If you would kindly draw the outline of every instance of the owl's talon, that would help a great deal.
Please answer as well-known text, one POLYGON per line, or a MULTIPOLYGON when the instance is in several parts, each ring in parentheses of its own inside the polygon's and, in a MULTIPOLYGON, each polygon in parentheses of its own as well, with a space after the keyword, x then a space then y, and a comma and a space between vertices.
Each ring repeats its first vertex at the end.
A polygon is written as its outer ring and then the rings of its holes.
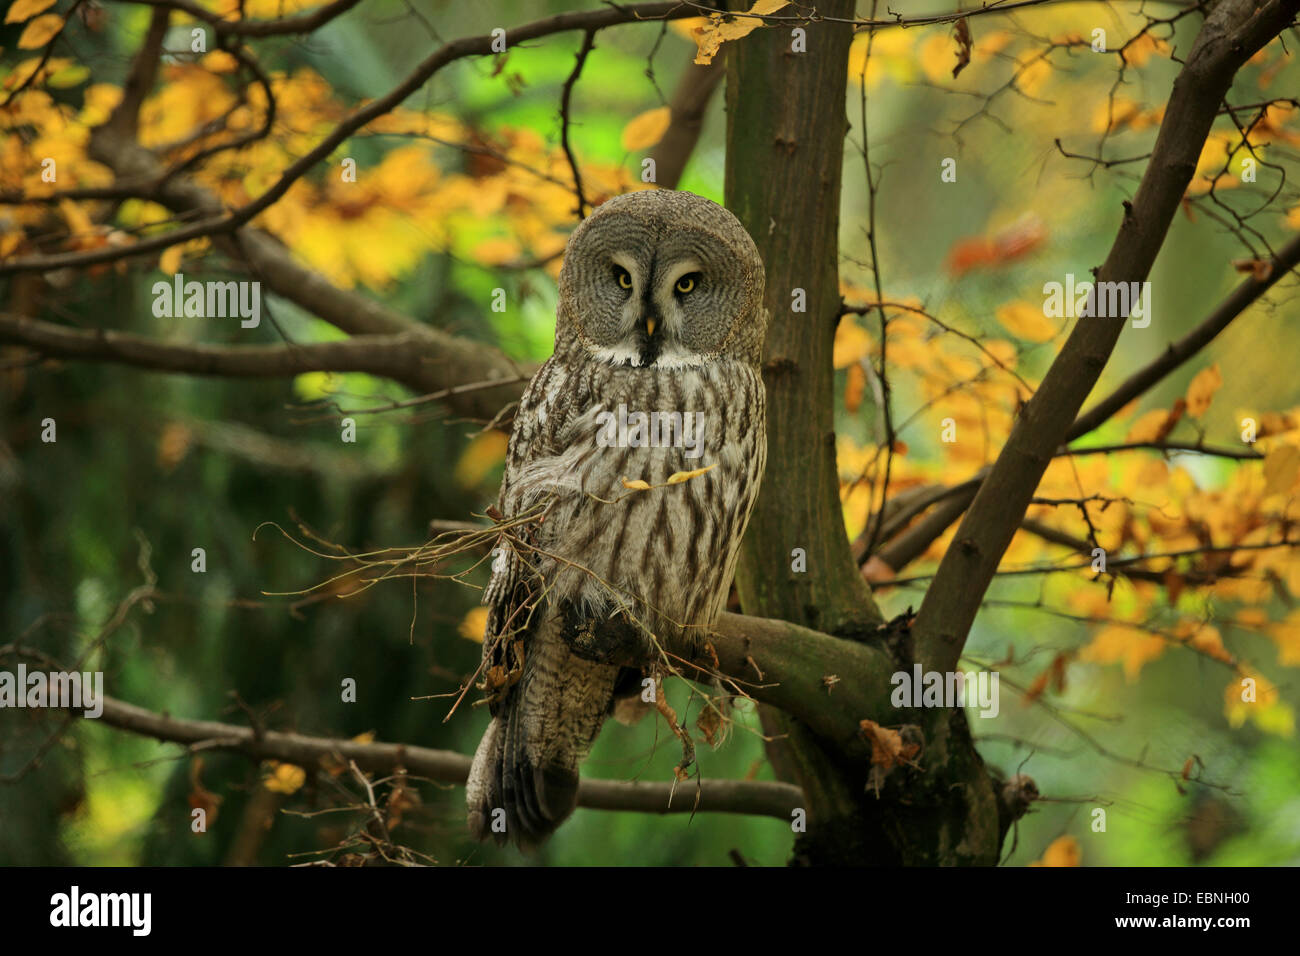
POLYGON ((563 632, 571 651, 582 659, 598 663, 615 663, 634 665, 650 660, 653 656, 653 642, 641 626, 619 613, 603 620, 582 616, 573 605, 567 605, 564 611, 566 626, 563 632))

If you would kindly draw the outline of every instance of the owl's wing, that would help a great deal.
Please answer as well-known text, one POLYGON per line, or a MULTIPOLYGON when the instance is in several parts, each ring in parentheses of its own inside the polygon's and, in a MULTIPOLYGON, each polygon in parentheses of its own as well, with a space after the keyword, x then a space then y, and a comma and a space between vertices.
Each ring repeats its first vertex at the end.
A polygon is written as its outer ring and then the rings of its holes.
MULTIPOLYGON (((541 507, 547 494, 556 488, 539 470, 554 474, 554 463, 563 460, 565 449, 575 448, 579 421, 588 410, 590 387, 583 376, 573 373, 567 364, 553 356, 537 371, 521 398, 507 452, 506 465, 497 507, 506 525, 541 507)), ((509 673, 513 665, 507 647, 511 634, 525 632, 534 576, 528 567, 536 558, 520 551, 514 539, 527 543, 535 539, 537 526, 526 522, 501 533, 493 552, 492 577, 482 599, 489 609, 484 645, 484 658, 490 691, 493 680, 491 668, 498 665, 509 673)))

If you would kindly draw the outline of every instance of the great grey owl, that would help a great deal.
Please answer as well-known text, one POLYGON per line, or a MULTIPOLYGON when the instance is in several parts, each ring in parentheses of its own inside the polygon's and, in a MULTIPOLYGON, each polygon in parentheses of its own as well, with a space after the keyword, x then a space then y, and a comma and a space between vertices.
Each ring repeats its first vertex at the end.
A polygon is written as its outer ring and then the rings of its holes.
POLYGON ((492 717, 474 758, 467 789, 469 827, 473 835, 533 848, 574 810, 579 768, 618 695, 641 691, 642 672, 671 638, 698 635, 715 621, 723 607, 766 460, 765 394, 759 369, 766 326, 763 265, 754 242, 734 216, 720 205, 690 193, 655 190, 625 194, 602 203, 570 236, 560 275, 555 350, 529 383, 515 417, 497 509, 501 532, 484 601, 489 607, 481 672, 492 717))

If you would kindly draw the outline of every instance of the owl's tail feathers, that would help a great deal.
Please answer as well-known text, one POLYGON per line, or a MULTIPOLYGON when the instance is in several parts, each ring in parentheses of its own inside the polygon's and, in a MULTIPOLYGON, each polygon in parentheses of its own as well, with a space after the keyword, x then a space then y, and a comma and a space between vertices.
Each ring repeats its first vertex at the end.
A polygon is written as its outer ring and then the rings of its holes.
POLYGON ((475 839, 482 841, 495 834, 498 843, 505 843, 505 831, 499 827, 493 832, 494 810, 503 806, 501 776, 504 717, 497 716, 492 718, 476 751, 467 782, 468 827, 475 839))
POLYGON ((510 839, 522 850, 534 850, 571 814, 576 805, 579 780, 577 754, 571 759, 559 756, 535 763, 526 749, 522 729, 524 722, 519 712, 518 702, 520 695, 514 693, 498 715, 493 718, 478 748, 471 769, 467 789, 468 823, 471 834, 480 841, 492 838, 502 846, 510 839))

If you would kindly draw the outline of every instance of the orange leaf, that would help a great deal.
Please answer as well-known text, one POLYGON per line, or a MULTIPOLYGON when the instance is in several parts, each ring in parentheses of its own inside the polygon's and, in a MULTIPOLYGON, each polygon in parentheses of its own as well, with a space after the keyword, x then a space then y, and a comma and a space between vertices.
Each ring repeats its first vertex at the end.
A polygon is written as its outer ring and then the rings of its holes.
POLYGON ((844 398, 846 410, 851 413, 856 412, 860 406, 865 390, 866 378, 864 370, 860 364, 853 364, 848 367, 844 398))
POLYGON ((458 630, 461 636, 473 642, 480 643, 484 642, 488 613, 488 609, 484 607, 475 607, 468 612, 460 624, 458 630))
POLYGON ((671 109, 666 105, 643 112, 629 121, 622 131, 622 147, 628 151, 637 151, 647 149, 657 144, 668 130, 671 122, 671 109))
POLYGON ((37 49, 43 47, 53 39, 62 29, 65 20, 58 14, 48 14, 39 17, 29 22, 18 40, 17 47, 21 49, 37 49))
POLYGON ((835 332, 833 351, 833 365, 836 369, 848 367, 857 362, 868 354, 872 346, 870 338, 863 328, 850 316, 845 316, 839 323, 835 332))
POLYGON ((264 779, 263 784, 267 790, 287 795, 292 794, 302 787, 306 780, 306 774, 303 768, 289 763, 272 762, 270 774, 264 779))
POLYGON ((1081 861, 1081 849, 1077 841, 1072 836, 1063 836, 1053 841, 1045 851, 1041 860, 1028 864, 1032 867, 1078 867, 1081 861))
POLYGON ((1125 440, 1128 443, 1162 442, 1169 434, 1181 419, 1187 404, 1185 399, 1179 397, 1171 410, 1154 410, 1143 415, 1130 429, 1125 440))
POLYGON ((15 23, 24 21, 40 13, 54 5, 55 0, 16 0, 9 9, 4 20, 5 24, 15 23))
POLYGON ((1079 660, 1095 663, 1122 663, 1126 678, 1131 683, 1135 682, 1144 664, 1161 656, 1168 645, 1163 639, 1133 627, 1117 624, 1106 626, 1097 631, 1092 640, 1079 654, 1079 660))
POLYGON ((504 462, 508 443, 507 436, 499 430, 493 429, 477 434, 465 448, 456 464, 453 474, 458 485, 463 488, 473 488, 483 481, 491 470, 504 462))
POLYGON ((1187 411, 1191 416, 1199 418, 1208 410, 1214 395, 1222 384, 1223 380, 1217 363, 1197 373, 1188 387, 1186 395, 1186 403, 1187 411))
POLYGON ((1016 337, 1033 342, 1046 342, 1057 335, 1057 328, 1043 313, 1043 307, 1020 301, 999 307, 995 314, 1000 324, 1016 337))
POLYGON ((1048 232, 1041 219, 1033 215, 1027 215, 989 238, 969 237, 958 240, 950 248, 947 263, 947 270, 956 277, 978 266, 995 266, 1005 264, 1023 257, 1036 249, 1046 241, 1048 232))
POLYGON ((1267 453, 1263 468, 1265 480, 1265 494, 1280 494, 1288 492, 1295 483, 1300 467, 1300 447, 1282 443, 1267 453))
POLYGON ((902 764, 908 763, 919 750, 919 745, 905 742, 899 731, 884 727, 868 719, 861 719, 860 724, 860 733, 871 743, 872 749, 871 764, 887 770, 902 764))

